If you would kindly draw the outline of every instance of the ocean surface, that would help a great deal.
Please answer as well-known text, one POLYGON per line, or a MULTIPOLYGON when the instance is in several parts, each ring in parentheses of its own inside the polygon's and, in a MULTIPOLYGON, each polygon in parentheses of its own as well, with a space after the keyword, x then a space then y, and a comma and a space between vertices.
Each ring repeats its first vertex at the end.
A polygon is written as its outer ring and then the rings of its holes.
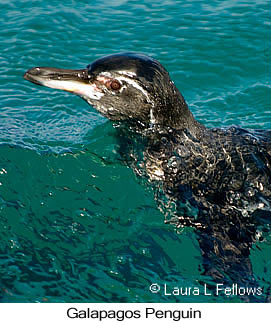
MULTIPOLYGON (((74 1, 38 0, 34 1, 0 0, 0 232, 0 302, 243 302, 247 300, 237 295, 204 295, 202 290, 206 284, 216 286, 216 281, 204 273, 201 251, 193 228, 176 229, 173 225, 164 224, 164 216, 157 207, 152 189, 147 182, 138 179, 132 170, 120 159, 115 127, 80 98, 65 92, 36 86, 23 79, 24 71, 35 66, 45 66, 80 69, 103 55, 125 51, 142 52, 160 61, 167 69, 198 121, 209 127, 222 127, 233 125, 256 129, 271 129, 271 11, 270 0, 189 1, 123 0, 74 1), (175 287, 191 288, 187 295, 165 295, 165 283, 171 291, 175 287), (159 284, 161 292, 151 293, 150 284, 159 284)), ((256 285, 262 287, 263 293, 256 301, 269 302, 271 275, 271 237, 268 222, 262 226, 265 232, 264 239, 253 244, 249 256, 256 285)))

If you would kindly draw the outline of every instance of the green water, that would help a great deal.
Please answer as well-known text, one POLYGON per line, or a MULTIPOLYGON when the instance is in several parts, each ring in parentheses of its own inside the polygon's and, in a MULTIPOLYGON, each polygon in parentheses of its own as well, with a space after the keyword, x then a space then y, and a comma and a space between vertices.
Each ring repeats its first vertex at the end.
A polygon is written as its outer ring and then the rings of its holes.
MULTIPOLYGON (((194 232, 190 227, 177 231, 174 227, 163 223, 164 217, 157 208, 151 188, 137 179, 132 170, 123 164, 119 155, 115 128, 82 100, 70 94, 33 85, 23 80, 22 75, 29 68, 36 66, 47 66, 67 68, 82 68, 102 55, 125 51, 143 52, 159 60, 167 68, 176 84, 183 94, 197 119, 207 126, 224 126, 234 124, 247 128, 271 129, 271 8, 269 0, 204 1, 200 0, 184 1, 123 0, 107 1, 6 1, 0 2, 0 185, 0 296, 2 302, 203 302, 243 301, 237 297, 192 295, 188 296, 166 296, 161 293, 153 294, 149 291, 150 284, 157 283, 162 285, 200 287, 205 283, 216 284, 203 273, 201 252, 194 232)), ((268 299, 271 276, 271 237, 267 232, 263 242, 256 243, 251 250, 250 258, 257 284, 264 288, 263 302, 268 299)))

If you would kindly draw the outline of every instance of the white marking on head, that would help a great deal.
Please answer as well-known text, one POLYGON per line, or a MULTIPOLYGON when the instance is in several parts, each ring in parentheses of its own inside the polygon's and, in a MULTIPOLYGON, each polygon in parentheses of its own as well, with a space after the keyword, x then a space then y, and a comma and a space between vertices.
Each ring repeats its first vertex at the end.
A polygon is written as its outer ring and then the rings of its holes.
POLYGON ((153 108, 151 108, 150 111, 150 120, 151 126, 155 124, 156 122, 156 120, 153 113, 153 108))
POLYGON ((127 83, 131 85, 135 88, 139 90, 147 99, 148 102, 151 102, 150 98, 149 100, 148 92, 139 85, 136 81, 129 78, 128 78, 121 76, 120 77, 116 77, 117 80, 121 82, 121 81, 125 81, 127 83))
POLYGON ((104 71, 106 72, 102 72, 98 75, 100 76, 104 76, 110 78, 112 78, 112 74, 110 72, 104 71))
POLYGON ((127 71, 118 71, 118 74, 123 75, 130 77, 135 77, 136 75, 136 73, 135 72, 127 71))
POLYGON ((96 79, 98 79, 96 80, 104 84, 108 81, 112 79, 113 78, 105 75, 101 75, 102 73, 98 76, 97 77, 96 79))

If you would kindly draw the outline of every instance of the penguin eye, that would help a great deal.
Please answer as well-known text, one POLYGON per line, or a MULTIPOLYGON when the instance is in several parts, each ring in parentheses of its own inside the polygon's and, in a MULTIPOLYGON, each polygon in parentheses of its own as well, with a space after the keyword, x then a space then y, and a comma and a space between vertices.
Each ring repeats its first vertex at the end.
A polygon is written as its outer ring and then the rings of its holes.
POLYGON ((121 88, 121 84, 118 80, 114 79, 111 81, 110 81, 106 84, 107 88, 113 90, 113 91, 117 91, 121 88))

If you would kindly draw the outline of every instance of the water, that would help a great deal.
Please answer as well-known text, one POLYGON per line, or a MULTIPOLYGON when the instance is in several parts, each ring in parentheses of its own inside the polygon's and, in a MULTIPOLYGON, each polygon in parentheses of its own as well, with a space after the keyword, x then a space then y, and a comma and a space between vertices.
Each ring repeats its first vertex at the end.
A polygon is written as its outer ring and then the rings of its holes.
MULTIPOLYGON (((217 283, 203 273, 201 252, 193 228, 176 229, 172 226, 164 224, 164 217, 157 208, 151 188, 138 180, 131 169, 124 165, 120 159, 115 128, 79 98, 60 91, 38 87, 23 80, 22 75, 29 68, 35 66, 48 66, 66 68, 82 68, 102 55, 125 51, 143 52, 159 60, 167 68, 176 84, 183 94, 197 119, 209 127, 236 124, 246 128, 271 129, 270 35, 271 27, 269 0, 223 1, 155 1, 151 0, 87 1, 2 1, 0 20, 0 96, 0 199, 0 260, 1 302, 108 302, 112 301, 137 302, 243 302, 241 297, 191 295, 179 296, 150 293, 149 286, 153 283, 202 288, 206 284, 217 283)), ((254 276, 264 292, 259 301, 267 301, 271 276, 271 238, 267 231, 263 241, 254 244, 250 255, 254 276)))

